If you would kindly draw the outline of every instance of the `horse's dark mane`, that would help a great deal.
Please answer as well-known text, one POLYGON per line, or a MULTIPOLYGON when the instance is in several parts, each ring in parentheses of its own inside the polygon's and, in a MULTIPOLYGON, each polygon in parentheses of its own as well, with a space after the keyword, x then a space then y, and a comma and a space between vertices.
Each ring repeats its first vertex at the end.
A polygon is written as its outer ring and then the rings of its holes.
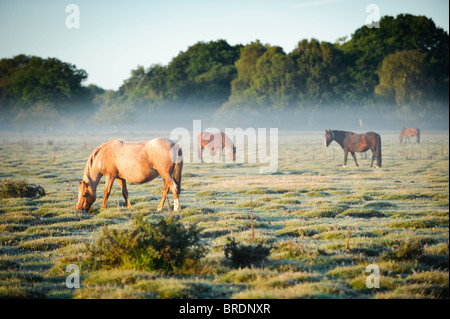
POLYGON ((333 140, 337 142, 343 148, 344 148, 343 141, 345 137, 348 133, 352 133, 353 132, 337 130, 332 130, 333 138, 333 140))

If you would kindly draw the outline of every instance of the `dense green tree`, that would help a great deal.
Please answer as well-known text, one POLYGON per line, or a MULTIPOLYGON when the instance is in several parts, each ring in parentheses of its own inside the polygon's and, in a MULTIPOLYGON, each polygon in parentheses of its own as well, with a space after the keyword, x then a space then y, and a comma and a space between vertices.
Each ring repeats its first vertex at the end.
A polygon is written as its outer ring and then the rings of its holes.
POLYGON ((258 94, 255 89, 252 82, 253 81, 253 77, 256 71, 256 65, 259 58, 267 51, 267 47, 263 45, 258 41, 257 41, 245 46, 240 49, 240 58, 235 63, 237 73, 237 77, 231 81, 231 94, 229 104, 232 105, 253 104, 257 100, 258 94))
POLYGON ((385 16, 380 19, 380 28, 368 28, 364 26, 356 30, 351 39, 340 45, 349 59, 347 63, 347 70, 350 76, 350 86, 348 90, 352 95, 347 99, 359 103, 371 103, 374 99, 374 88, 379 82, 377 70, 381 67, 382 60, 388 55, 400 50, 416 50, 424 54, 424 62, 425 72, 435 79, 435 93, 444 99, 448 99, 448 62, 449 58, 448 35, 443 29, 436 27, 432 20, 423 16, 415 16, 408 14, 401 14, 396 17, 385 16))
POLYGON ((386 98, 388 102, 394 102, 399 107, 398 111, 403 118, 408 119, 421 114, 429 105, 428 101, 430 97, 429 93, 432 86, 433 79, 427 78, 424 66, 424 55, 418 51, 412 50, 398 51, 389 55, 383 60, 382 65, 378 73, 381 82, 375 88, 376 93, 386 98))
POLYGON ((166 65, 137 66, 117 91, 106 91, 96 85, 82 86, 87 74, 76 66, 56 59, 22 55, 0 60, 0 110, 3 122, 7 117, 19 126, 26 122, 43 123, 48 127, 61 120, 71 124, 75 130, 79 123, 88 122, 91 117, 98 123, 114 124, 133 120, 136 109, 175 108, 201 106, 216 110, 220 105, 225 114, 233 109, 239 111, 246 106, 252 115, 262 110, 276 111, 288 107, 302 111, 330 107, 355 107, 375 110, 394 105, 396 110, 405 117, 424 116, 439 106, 448 105, 448 78, 449 60, 448 33, 437 27, 431 19, 421 16, 402 14, 395 17, 385 16, 380 21, 380 28, 368 28, 364 26, 356 30, 350 39, 342 38, 335 43, 321 42, 315 39, 300 41, 295 49, 287 54, 279 47, 257 41, 244 45, 231 46, 224 40, 196 43, 177 55, 166 65))
POLYGON ((219 40, 206 43, 200 42, 188 48, 187 52, 182 52, 170 62, 167 68, 167 76, 166 89, 169 96, 173 101, 189 104, 194 103, 220 105, 228 99, 231 91, 230 83, 236 75, 236 71, 234 64, 239 56, 239 47, 230 46, 225 40, 219 40))
POLYGON ((258 93, 257 104, 268 106, 277 109, 281 109, 292 104, 294 102, 296 95, 296 76, 294 64, 291 58, 285 54, 281 47, 274 46, 268 48, 266 52, 257 60, 256 69, 252 78, 252 86, 258 93))
POLYGON ((322 42, 312 39, 311 41, 305 40, 300 41, 297 47, 290 55, 295 64, 297 72, 298 104, 303 105, 312 105, 317 106, 323 104, 335 103, 340 99, 336 88, 342 78, 343 71, 342 58, 343 53, 333 45, 327 42, 322 42))
POLYGON ((54 103, 56 109, 63 108, 68 104, 88 99, 90 92, 80 84, 87 78, 86 71, 75 68, 77 67, 68 63, 62 62, 54 58, 43 59, 39 57, 25 58, 24 65, 16 69, 11 76, 8 88, 9 102, 14 108, 19 107, 28 107, 38 102, 54 103))

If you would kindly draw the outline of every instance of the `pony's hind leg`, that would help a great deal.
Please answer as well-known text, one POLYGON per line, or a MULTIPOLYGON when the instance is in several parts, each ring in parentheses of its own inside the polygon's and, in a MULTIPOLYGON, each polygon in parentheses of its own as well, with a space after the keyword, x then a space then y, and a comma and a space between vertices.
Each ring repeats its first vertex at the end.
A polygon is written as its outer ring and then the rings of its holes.
POLYGON ((356 153, 351 151, 351 154, 354 160, 357 167, 359 167, 359 165, 357 161, 357 159, 355 155, 355 154, 356 153))
POLYGON ((120 187, 122 191, 123 196, 125 200, 127 208, 131 208, 131 205, 128 197, 128 193, 126 183, 127 182, 123 179, 118 179, 118 182, 120 187))
POLYGON ((105 188, 104 195, 101 207, 101 209, 106 208, 107 206, 108 197, 110 196, 111 189, 114 181, 114 177, 110 176, 105 176, 105 188))
POLYGON ((370 167, 373 167, 373 164, 376 157, 375 155, 375 151, 372 151, 372 159, 370 167))
POLYGON ((157 208, 158 213, 159 212, 163 210, 163 206, 166 199, 167 198, 168 203, 170 212, 171 208, 169 200, 167 197, 168 189, 169 191, 169 186, 168 186, 166 181, 163 181, 164 185, 163 188, 162 197, 160 202, 157 208))

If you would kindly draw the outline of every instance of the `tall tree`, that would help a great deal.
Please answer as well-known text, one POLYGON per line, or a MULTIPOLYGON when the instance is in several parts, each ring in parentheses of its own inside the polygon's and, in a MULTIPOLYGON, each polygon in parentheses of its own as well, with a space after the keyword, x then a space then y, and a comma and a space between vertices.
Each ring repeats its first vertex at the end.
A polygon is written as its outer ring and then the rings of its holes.
POLYGON ((381 63, 386 56, 400 50, 416 50, 424 54, 424 62, 425 72, 436 79, 435 93, 448 100, 448 62, 449 58, 448 35, 442 28, 438 28, 431 19, 421 16, 415 16, 408 14, 401 14, 396 17, 386 16, 381 18, 379 28, 368 28, 364 26, 356 30, 351 39, 340 46, 350 60, 348 71, 352 83, 348 90, 354 96, 350 99, 358 103, 371 103, 374 99, 374 88, 379 82, 377 70, 381 67, 381 63))
POLYGON ((376 86, 375 91, 377 94, 387 98, 396 103, 399 108, 398 111, 403 118, 408 119, 420 116, 426 109, 430 105, 426 102, 430 96, 429 91, 433 83, 433 79, 427 77, 424 65, 424 55, 418 51, 412 50, 403 50, 389 55, 383 60, 382 65, 378 73, 380 80, 380 84, 376 86))
POLYGON ((315 39, 308 40, 304 39, 298 43, 297 47, 290 55, 295 64, 297 72, 297 77, 296 82, 298 90, 298 102, 300 105, 315 106, 328 103, 335 103, 339 97, 336 91, 339 82, 342 77, 343 72, 342 59, 342 52, 333 45, 327 42, 320 42, 315 39))

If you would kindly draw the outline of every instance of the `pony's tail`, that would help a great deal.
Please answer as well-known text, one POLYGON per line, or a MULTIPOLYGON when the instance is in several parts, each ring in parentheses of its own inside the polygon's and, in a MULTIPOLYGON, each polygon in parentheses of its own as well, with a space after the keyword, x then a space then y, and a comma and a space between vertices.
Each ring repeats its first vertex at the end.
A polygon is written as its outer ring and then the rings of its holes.
POLYGON ((381 143, 381 139, 380 135, 377 134, 377 139, 376 152, 377 166, 380 167, 382 166, 382 160, 381 143))
POLYGON ((174 165, 173 174, 173 179, 176 185, 176 189, 177 195, 179 195, 181 191, 181 179, 183 163, 182 150, 181 148, 178 148, 177 153, 176 160, 174 165))

